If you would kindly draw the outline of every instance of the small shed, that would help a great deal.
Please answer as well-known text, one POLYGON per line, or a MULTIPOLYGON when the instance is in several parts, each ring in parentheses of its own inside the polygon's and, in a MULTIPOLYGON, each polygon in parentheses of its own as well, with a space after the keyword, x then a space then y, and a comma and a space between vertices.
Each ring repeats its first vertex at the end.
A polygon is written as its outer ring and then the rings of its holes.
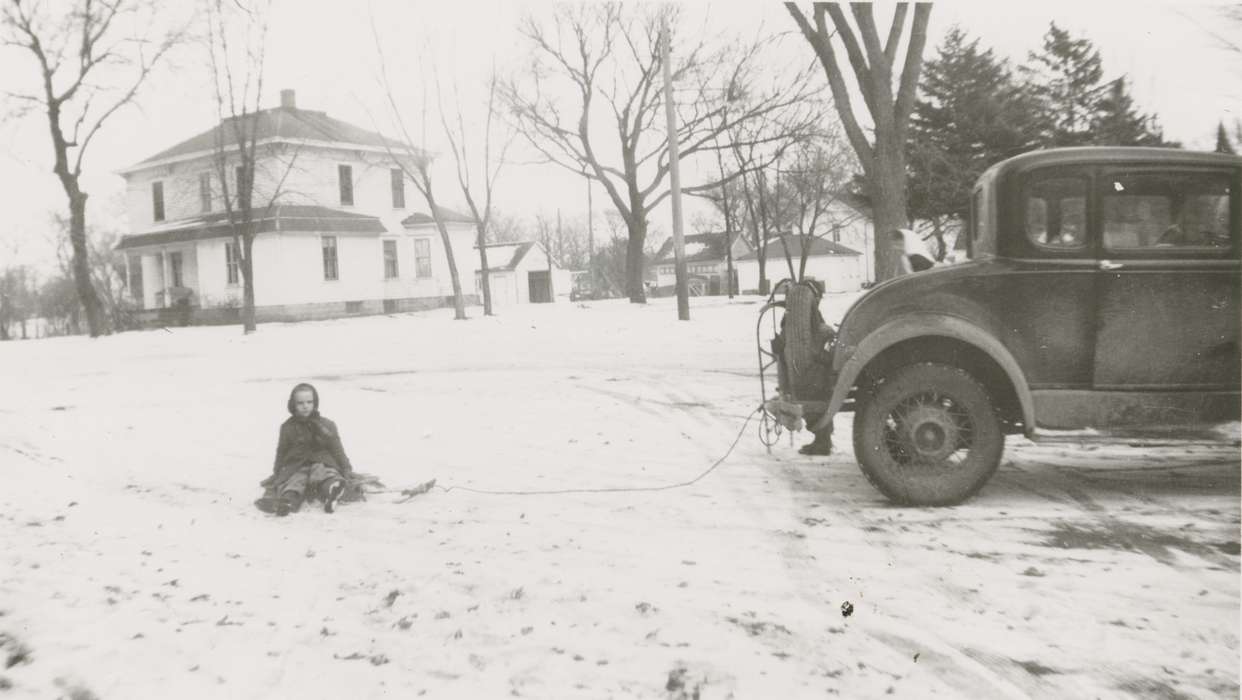
MULTIPOLYGON (((558 297, 568 297, 572 287, 572 272, 561 269, 551 262, 545 250, 538 242, 522 241, 486 245, 490 286, 493 304, 496 308, 521 303, 551 303, 558 297)), ((477 246, 473 249, 475 272, 475 290, 482 299, 482 274, 479 265, 479 251, 477 246)))

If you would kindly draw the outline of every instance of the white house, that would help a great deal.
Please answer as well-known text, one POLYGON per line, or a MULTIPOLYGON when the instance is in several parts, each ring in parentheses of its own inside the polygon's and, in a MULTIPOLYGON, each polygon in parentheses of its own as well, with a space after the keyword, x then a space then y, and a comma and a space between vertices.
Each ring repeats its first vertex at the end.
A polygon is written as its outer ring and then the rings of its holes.
POLYGON ((845 291, 856 290, 875 280, 874 259, 875 231, 869 207, 865 201, 850 193, 837 193, 827 207, 812 219, 803 221, 802 225, 812 235, 797 235, 789 233, 767 239, 766 253, 756 250, 745 253, 737 266, 741 291, 752 291, 760 289, 758 257, 764 253, 766 279, 770 285, 791 276, 783 245, 788 244, 796 275, 802 250, 806 247, 808 254, 806 275, 826 281, 829 291, 845 291))
MULTIPOLYGON (((773 284, 783 279, 803 276, 816 278, 824 282, 826 292, 837 292, 859 290, 868 278, 867 258, 858 251, 822 238, 796 235, 786 235, 769 239, 766 243, 766 277, 773 284), (804 254, 806 259, 804 275, 797 274, 800 270, 804 254), (795 274, 790 274, 790 262, 795 274)), ((742 291, 760 289, 759 280, 758 250, 746 253, 735 262, 742 291)))
MULTIPOLYGON (((732 254, 735 261, 750 250, 744 236, 722 232, 684 235, 685 258, 687 265, 688 285, 692 294, 707 295, 727 294, 727 255, 729 244, 733 247, 732 254)), ((652 263, 656 273, 657 293, 671 293, 675 285, 675 254, 671 237, 659 249, 652 263)), ((742 289, 737 284, 737 275, 735 266, 735 289, 742 289)))
MULTIPOLYGON (((297 108, 293 90, 284 90, 280 106, 245 116, 256 131, 256 161, 252 211, 256 229, 253 250, 256 316, 261 321, 302 319, 431 308, 451 303, 451 282, 441 235, 414 206, 418 192, 407 181, 392 154, 405 152, 395 141, 314 111, 297 108)), ((242 299, 241 277, 224 200, 222 183, 234 199, 240 169, 235 145, 227 148, 234 124, 231 119, 120 171, 126 182, 130 231, 116 246, 125 253, 129 293, 150 320, 176 307, 200 322, 235 320, 242 299)), ((458 216, 447 225, 460 270, 474 269, 460 258, 470 254, 475 226, 458 216)))
MULTIPOLYGON (((489 282, 494 307, 498 308, 520 303, 546 303, 554 301, 556 297, 568 297, 572 287, 572 273, 562 269, 551 263, 543 246, 537 242, 510 242, 486 245, 486 252, 488 260, 489 282)), ((477 246, 473 249, 475 273, 475 291, 482 298, 482 278, 477 246)))

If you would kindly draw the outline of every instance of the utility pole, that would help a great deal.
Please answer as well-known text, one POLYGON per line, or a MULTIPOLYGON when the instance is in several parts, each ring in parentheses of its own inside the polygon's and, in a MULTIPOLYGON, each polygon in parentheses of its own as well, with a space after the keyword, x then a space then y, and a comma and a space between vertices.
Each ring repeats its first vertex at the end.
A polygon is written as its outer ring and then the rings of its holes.
POLYGON ((677 303, 679 320, 690 321, 684 239, 683 233, 679 163, 680 157, 670 63, 670 34, 666 12, 661 14, 662 27, 661 56, 663 67, 664 89, 669 147, 669 158, 675 263, 677 303))
POLYGON ((588 206, 588 277, 589 281, 590 279, 592 292, 598 288, 595 278, 594 253, 593 214, 593 201, 592 197, 593 189, 591 180, 586 178, 588 206))

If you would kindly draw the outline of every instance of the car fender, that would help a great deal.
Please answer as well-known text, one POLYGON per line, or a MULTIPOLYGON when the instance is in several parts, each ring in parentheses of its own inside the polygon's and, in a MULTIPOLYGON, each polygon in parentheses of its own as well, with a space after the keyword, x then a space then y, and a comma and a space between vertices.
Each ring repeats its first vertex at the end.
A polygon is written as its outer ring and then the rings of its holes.
POLYGON ((843 404, 863 368, 884 350, 900 342, 918 337, 929 336, 949 337, 970 344, 990 356, 1004 371, 1012 384, 1021 409, 1026 430, 1031 431, 1035 424, 1034 404, 1030 388, 1021 367, 1006 347, 992 335, 972 322, 959 317, 937 314, 918 313, 904 315, 889 321, 869 333, 854 347, 838 348, 843 358, 826 412, 813 428, 817 430, 827 426, 843 404))

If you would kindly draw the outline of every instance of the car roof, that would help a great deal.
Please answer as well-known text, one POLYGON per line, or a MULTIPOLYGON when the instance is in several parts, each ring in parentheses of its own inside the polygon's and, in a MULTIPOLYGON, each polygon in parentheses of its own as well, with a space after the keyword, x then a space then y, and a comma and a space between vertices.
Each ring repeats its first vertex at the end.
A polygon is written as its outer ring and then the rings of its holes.
POLYGON ((1103 146, 1046 149, 1029 152, 1012 157, 994 165, 983 175, 993 177, 1026 171, 1038 167, 1072 164, 1089 164, 1160 163, 1188 165, 1208 165, 1242 167, 1242 156, 1171 148, 1103 146))

